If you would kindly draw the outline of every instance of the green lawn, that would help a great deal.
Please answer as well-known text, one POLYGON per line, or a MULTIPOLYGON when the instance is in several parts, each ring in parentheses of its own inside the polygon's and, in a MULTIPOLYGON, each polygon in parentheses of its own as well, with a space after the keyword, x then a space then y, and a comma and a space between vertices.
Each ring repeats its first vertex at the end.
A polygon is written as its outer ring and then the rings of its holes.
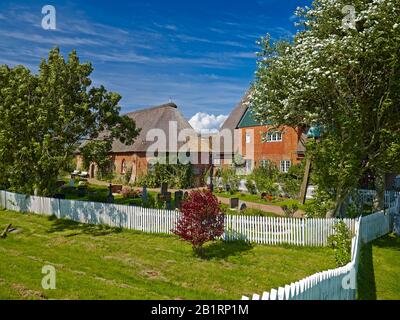
POLYGON ((393 235, 388 235, 364 246, 363 246, 358 280, 359 284, 359 300, 400 300, 400 238, 393 235))
POLYGON ((233 194, 233 195, 228 192, 221 192, 219 193, 215 193, 216 196, 227 198, 234 198, 232 197, 238 198, 243 201, 245 201, 257 203, 261 204, 277 206, 281 207, 285 205, 289 206, 292 205, 296 205, 300 208, 298 209, 304 210, 304 205, 300 204, 298 200, 294 199, 280 199, 269 201, 261 198, 259 194, 256 195, 247 193, 239 193, 233 194))
POLYGON ((9 234, 6 239, 0 239, 0 299, 205 299, 240 299, 242 295, 257 293, 295 281, 312 274, 335 266, 331 249, 321 248, 273 247, 258 245, 251 246, 242 242, 230 243, 218 242, 207 246, 202 259, 194 255, 189 245, 172 236, 147 234, 104 227, 78 224, 67 220, 56 220, 42 216, 0 211, 0 229, 11 223, 17 228, 17 232, 9 234), (43 265, 54 265, 57 271, 57 289, 48 291, 41 289, 42 269, 43 265))

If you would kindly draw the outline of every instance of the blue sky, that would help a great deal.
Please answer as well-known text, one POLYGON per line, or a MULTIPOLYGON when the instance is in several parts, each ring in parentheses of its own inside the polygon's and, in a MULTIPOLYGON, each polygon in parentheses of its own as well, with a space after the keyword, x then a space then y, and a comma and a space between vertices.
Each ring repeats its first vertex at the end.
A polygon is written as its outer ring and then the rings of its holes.
POLYGON ((199 112, 215 115, 214 119, 223 119, 219 115, 227 115, 241 98, 253 80, 256 66, 256 40, 268 32, 275 38, 291 38, 296 31, 293 22, 293 13, 297 6, 303 6, 311 1, 278 0, 214 1, 203 0, 193 1, 93 1, 14 1, 2 0, 0 4, 0 64, 16 65, 23 64, 35 72, 41 57, 45 57, 50 48, 58 45, 64 55, 76 48, 82 61, 92 61, 95 70, 91 77, 96 85, 102 84, 109 90, 122 94, 121 106, 124 112, 164 103, 170 99, 177 104, 187 120, 199 112), (43 30, 41 26, 42 15, 41 8, 48 4, 54 5, 57 11, 57 31, 43 30))

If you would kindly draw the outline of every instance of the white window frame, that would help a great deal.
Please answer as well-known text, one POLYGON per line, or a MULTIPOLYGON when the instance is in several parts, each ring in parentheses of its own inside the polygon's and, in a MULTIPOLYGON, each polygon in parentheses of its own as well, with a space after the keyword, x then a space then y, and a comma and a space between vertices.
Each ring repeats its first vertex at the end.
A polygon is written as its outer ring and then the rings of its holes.
POLYGON ((291 160, 281 160, 280 163, 280 168, 281 172, 286 173, 288 173, 290 168, 292 164, 291 160))
POLYGON ((268 131, 266 137, 266 142, 282 142, 283 140, 283 132, 281 131, 268 131))

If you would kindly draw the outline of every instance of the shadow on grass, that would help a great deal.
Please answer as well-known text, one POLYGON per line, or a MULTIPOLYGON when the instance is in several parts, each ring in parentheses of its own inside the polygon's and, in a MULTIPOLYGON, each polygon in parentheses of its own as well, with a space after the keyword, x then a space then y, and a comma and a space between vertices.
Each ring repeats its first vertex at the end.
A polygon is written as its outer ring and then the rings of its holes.
POLYGON ((373 256, 372 243, 367 243, 362 248, 360 260, 359 269, 357 277, 358 287, 358 300, 377 300, 376 290, 375 275, 373 263, 373 256))
POLYGON ((391 234, 376 240, 373 243, 374 246, 381 248, 386 248, 400 251, 400 237, 393 234, 391 234))
POLYGON ((225 259, 231 256, 235 256, 241 253, 249 251, 253 249, 253 245, 245 241, 234 241, 230 242, 222 241, 218 241, 204 247, 201 251, 196 254, 199 258, 206 260, 217 259, 225 259))
POLYGON ((104 225, 84 224, 76 222, 71 220, 65 219, 58 219, 54 216, 48 217, 49 221, 53 221, 51 228, 46 233, 52 233, 68 231, 75 231, 75 232, 65 235, 65 237, 71 237, 83 234, 94 236, 104 236, 118 233, 122 232, 122 228, 115 228, 108 226, 104 225))

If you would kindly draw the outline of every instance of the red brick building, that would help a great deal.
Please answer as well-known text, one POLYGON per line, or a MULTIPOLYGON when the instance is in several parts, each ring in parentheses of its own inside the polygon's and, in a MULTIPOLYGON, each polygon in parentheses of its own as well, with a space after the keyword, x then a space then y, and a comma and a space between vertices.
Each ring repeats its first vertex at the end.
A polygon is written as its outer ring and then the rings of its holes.
POLYGON ((298 164, 304 158, 305 152, 305 147, 304 147, 306 136, 300 129, 284 126, 279 128, 275 128, 268 124, 262 125, 255 120, 249 105, 249 92, 232 112, 221 128, 221 132, 232 132, 233 141, 233 148, 229 151, 224 150, 224 156, 220 157, 223 164, 229 163, 228 159, 234 157, 239 154, 245 162, 245 173, 250 173, 255 167, 260 166, 266 161, 271 161, 283 172, 287 172, 291 165, 298 164))

